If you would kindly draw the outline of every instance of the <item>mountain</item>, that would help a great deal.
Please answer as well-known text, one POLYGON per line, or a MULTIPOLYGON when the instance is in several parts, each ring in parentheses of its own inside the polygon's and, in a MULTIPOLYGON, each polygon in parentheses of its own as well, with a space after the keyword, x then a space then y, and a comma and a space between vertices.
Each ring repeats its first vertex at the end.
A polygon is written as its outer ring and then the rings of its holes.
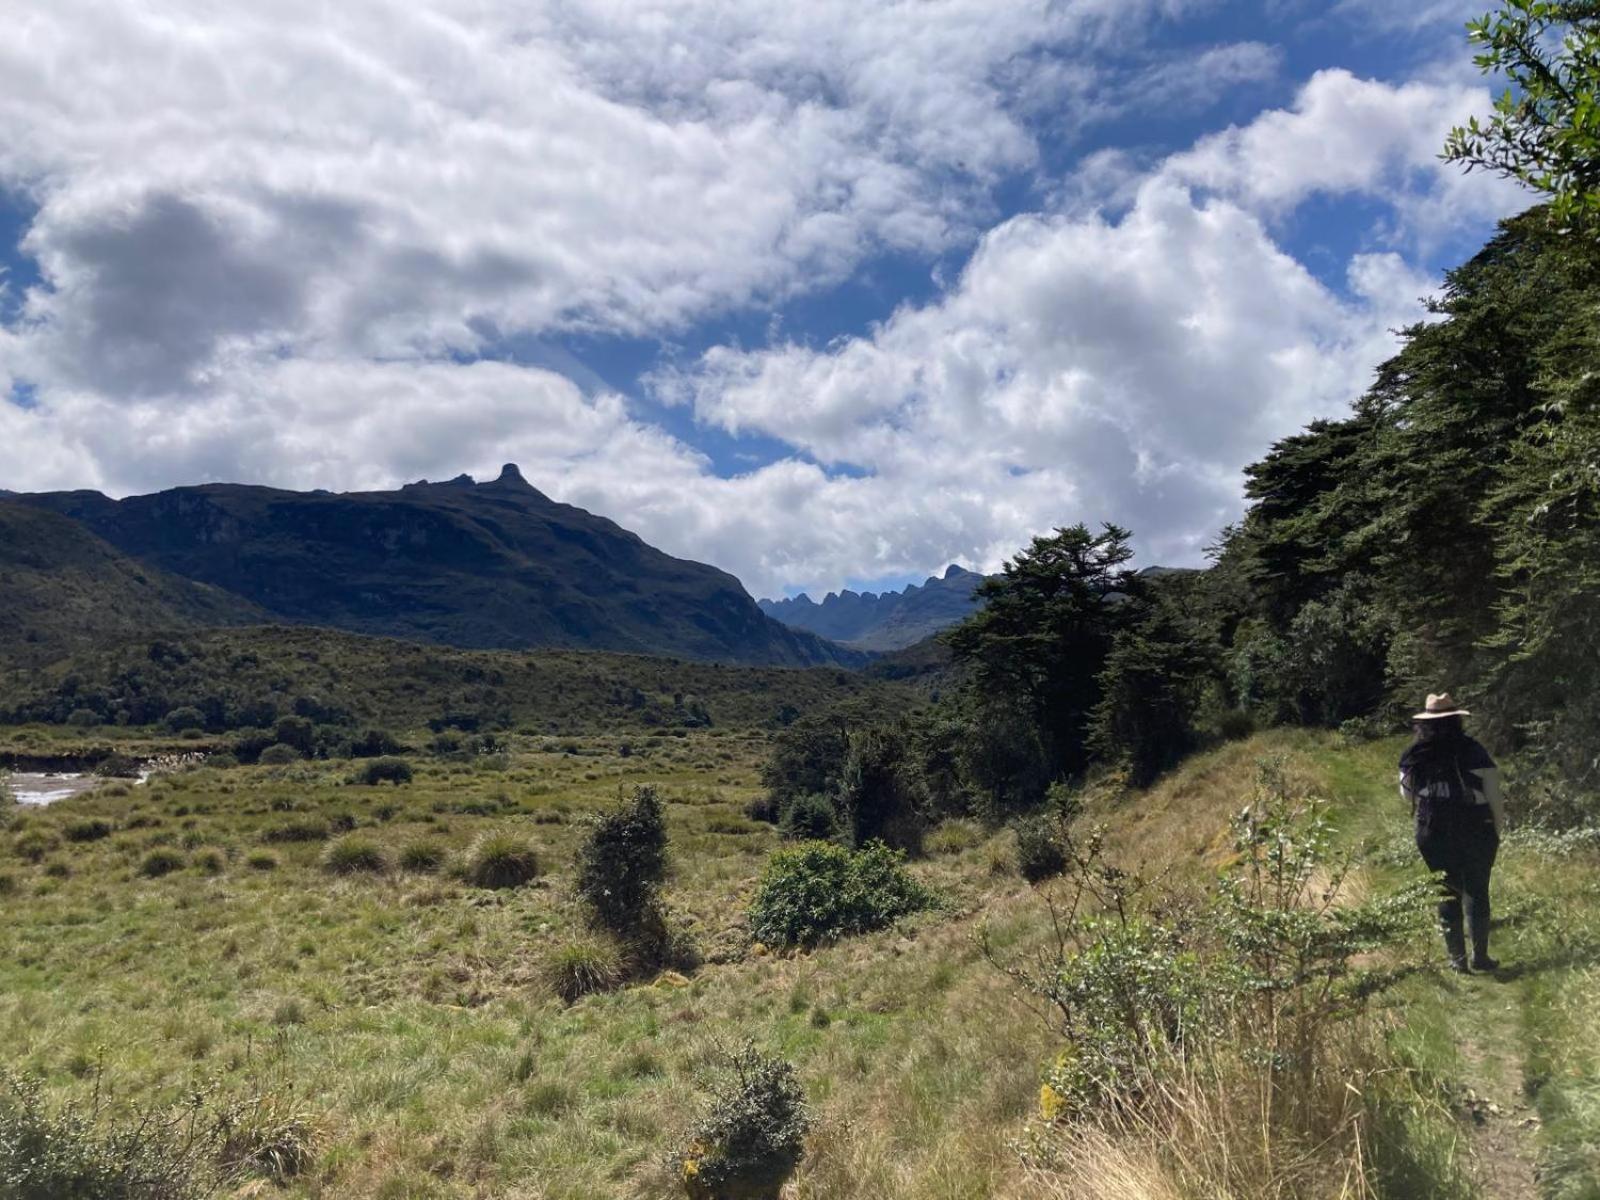
POLYGON ((168 631, 244 624, 265 620, 265 614, 246 600, 133 560, 72 519, 0 497, 0 657, 16 665, 38 665, 107 639, 151 631, 168 631))
POLYGON ((220 591, 277 621, 477 649, 584 648, 769 665, 856 663, 863 657, 766 617, 734 577, 713 567, 671 557, 605 518, 547 499, 508 464, 497 479, 479 484, 465 475, 444 483, 418 482, 395 491, 339 494, 225 484, 185 487, 119 500, 86 491, 18 495, 12 502, 63 516, 139 564, 220 591))
POLYGON ((860 593, 850 590, 828 594, 819 605, 806 594, 780 601, 760 600, 761 611, 793 628, 805 630, 861 650, 886 651, 906 648, 964 619, 980 606, 973 593, 985 577, 952 564, 941 577, 929 578, 924 585, 911 585, 899 592, 860 593))

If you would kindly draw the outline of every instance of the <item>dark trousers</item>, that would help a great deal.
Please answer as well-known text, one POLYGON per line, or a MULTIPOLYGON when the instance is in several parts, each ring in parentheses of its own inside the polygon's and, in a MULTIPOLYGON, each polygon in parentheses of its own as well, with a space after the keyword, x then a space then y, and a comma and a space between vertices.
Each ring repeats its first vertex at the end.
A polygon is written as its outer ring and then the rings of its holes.
POLYGON ((1476 959, 1487 958, 1491 912, 1489 889, 1491 872, 1500 842, 1488 806, 1476 805, 1436 811, 1418 822, 1417 845, 1429 869, 1443 873, 1442 898, 1437 911, 1451 957, 1465 956, 1464 918, 1476 959))

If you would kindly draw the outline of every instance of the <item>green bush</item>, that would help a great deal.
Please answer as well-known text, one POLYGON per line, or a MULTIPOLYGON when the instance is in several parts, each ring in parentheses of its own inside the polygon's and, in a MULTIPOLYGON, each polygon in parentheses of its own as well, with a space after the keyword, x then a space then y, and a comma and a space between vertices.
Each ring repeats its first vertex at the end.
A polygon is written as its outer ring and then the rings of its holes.
POLYGON ((667 841, 662 803, 653 787, 638 787, 630 799, 592 819, 578 858, 576 892, 598 926, 626 939, 659 929, 662 923, 658 888, 665 876, 667 841))
POLYGON ((469 850, 466 863, 465 877, 468 882, 479 887, 501 889, 523 886, 537 878, 540 870, 536 850, 527 840, 510 833, 490 833, 480 837, 469 850))
POLYGON ((78 843, 97 841, 109 837, 113 831, 113 827, 109 821, 102 819, 83 819, 71 822, 64 827, 63 833, 68 841, 78 843))
POLYGON ((1031 884, 1060 875, 1066 867, 1066 855, 1060 839, 1057 822, 1046 813, 1018 820, 1015 826, 1016 842, 1016 863, 1019 873, 1031 884))
POLYGON ((322 867, 332 874, 383 873, 389 869, 388 856, 378 844, 359 835, 348 835, 331 842, 326 848, 322 857, 322 867))
POLYGON ((295 747, 285 743, 278 742, 270 745, 261 751, 257 760, 261 765, 274 766, 286 765, 299 761, 303 756, 301 751, 295 747))
POLYGON ((829 797, 816 794, 796 796, 786 805, 779 822, 780 833, 785 839, 802 841, 817 840, 831 840, 838 836, 840 828, 838 813, 829 797))
POLYGON ((170 711, 163 720, 168 731, 177 732, 189 729, 203 729, 207 722, 204 714, 198 708, 191 706, 181 706, 170 711))
POLYGON ((718 1083, 709 1109, 692 1130, 688 1146, 676 1156, 676 1164, 690 1200, 775 1200, 801 1160, 811 1118, 802 1087, 790 1062, 761 1054, 749 1043, 729 1057, 725 1076, 718 1083))
POLYGON ((367 763, 358 775, 362 783, 374 786, 385 782, 397 785, 409 783, 413 780, 413 769, 406 760, 395 757, 378 757, 367 763))
POLYGON ((352 741, 350 752, 353 757, 364 758, 376 758, 401 754, 407 748, 388 731, 383 729, 367 729, 352 741))
POLYGON ((91 709, 78 709, 69 713, 66 723, 69 727, 78 728, 95 728, 102 723, 100 714, 91 709))
POLYGON ((327 822, 308 818, 300 818, 286 821, 264 828, 260 835, 263 841, 270 843, 300 843, 326 840, 329 835, 329 828, 327 822))
POLYGON ((138 776, 142 765, 139 760, 119 752, 107 755, 94 766, 94 775, 111 778, 134 778, 138 776))
POLYGON ((775 853, 767 864, 749 912, 750 932, 761 942, 785 945, 814 945, 824 941, 883 928, 902 916, 930 907, 934 897, 905 870, 903 853, 876 841, 855 852, 831 843, 815 842, 775 853))
POLYGON ((24 830, 14 841, 13 848, 17 856, 27 861, 37 864, 59 845, 59 839, 52 833, 44 829, 33 828, 24 830))
POLYGON ((398 861, 401 869, 412 872, 429 873, 440 870, 446 862, 447 855, 445 849, 437 843, 429 841, 417 841, 408 844, 401 850, 398 861))
POLYGON ((583 996, 612 989, 622 981, 625 974, 620 955, 616 947, 608 941, 593 937, 577 937, 563 943, 548 954, 541 964, 541 975, 547 987, 566 1003, 571 1004, 583 996))
POLYGON ((215 1175, 207 1158, 211 1147, 205 1138, 184 1136, 196 1123, 184 1119, 191 1114, 140 1113, 114 1124, 103 1111, 70 1106, 53 1110, 45 1103, 39 1083, 0 1072, 0 1195, 7 1200, 195 1200, 214 1194, 215 1175))
POLYGON ((164 848, 158 848, 149 852, 142 861, 139 867, 139 873, 146 878, 159 878, 182 868, 186 864, 183 856, 175 851, 164 848))

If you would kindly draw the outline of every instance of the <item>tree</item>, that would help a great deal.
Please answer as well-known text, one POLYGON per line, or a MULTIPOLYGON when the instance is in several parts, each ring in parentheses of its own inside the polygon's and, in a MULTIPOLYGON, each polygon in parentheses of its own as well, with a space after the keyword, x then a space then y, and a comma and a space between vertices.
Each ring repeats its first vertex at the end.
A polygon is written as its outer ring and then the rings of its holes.
POLYGON ((1473 59, 1484 72, 1503 72, 1511 84, 1497 99, 1494 115, 1483 124, 1476 118, 1450 132, 1443 158, 1515 178, 1552 198, 1551 215, 1561 224, 1600 217, 1600 0, 1508 0, 1500 10, 1468 23, 1469 38, 1482 51, 1473 59))
POLYGON ((972 684, 981 699, 1013 698, 1029 711, 1054 772, 1071 774, 1086 766, 1089 717, 1100 700, 1098 677, 1117 633, 1137 620, 1145 587, 1135 572, 1125 566, 1132 556, 1129 531, 1107 523, 1097 535, 1081 524, 1033 540, 1031 546, 1005 565, 1001 576, 987 580, 976 591, 986 606, 945 636, 959 663, 970 669, 972 684))

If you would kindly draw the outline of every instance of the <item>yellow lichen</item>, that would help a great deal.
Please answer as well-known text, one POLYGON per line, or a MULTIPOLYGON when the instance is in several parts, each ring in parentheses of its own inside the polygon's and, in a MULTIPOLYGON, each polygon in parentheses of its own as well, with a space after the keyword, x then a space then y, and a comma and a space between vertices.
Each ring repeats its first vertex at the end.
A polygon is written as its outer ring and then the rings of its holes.
POLYGON ((1051 1121, 1056 1120, 1066 1112, 1068 1105, 1067 1098, 1049 1083, 1041 1084, 1039 1095, 1039 1104, 1041 1113, 1044 1119, 1051 1121))

